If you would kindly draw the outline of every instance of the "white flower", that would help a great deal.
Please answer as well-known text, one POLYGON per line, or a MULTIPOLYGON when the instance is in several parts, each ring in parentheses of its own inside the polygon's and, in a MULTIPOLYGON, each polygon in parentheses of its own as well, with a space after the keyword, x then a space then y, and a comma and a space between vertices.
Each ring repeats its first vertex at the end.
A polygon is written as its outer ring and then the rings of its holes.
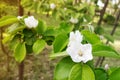
POLYGON ((98 0, 97 5, 101 8, 105 7, 104 6, 104 3, 100 0, 98 0))
POLYGON ((70 32, 69 42, 70 41, 69 43, 76 42, 81 43, 82 41, 83 36, 81 34, 78 30, 77 31, 76 30, 74 34, 74 32, 70 32))
POLYGON ((79 31, 74 32, 76 33, 72 32, 71 31, 70 35, 68 47, 66 51, 67 51, 67 52, 70 56, 74 62, 82 62, 86 63, 88 61, 93 59, 92 52, 92 48, 91 44, 82 44, 81 42, 83 37, 79 31))
POLYGON ((38 23, 38 20, 35 19, 34 16, 29 16, 29 17, 24 19, 24 21, 27 27, 29 28, 33 28, 37 27, 38 23))
POLYGON ((107 64, 106 63, 104 67, 106 71, 107 70, 109 69, 109 65, 107 64))
POLYGON ((17 16, 18 21, 19 20, 23 18, 22 16, 17 16))
POLYGON ((51 2, 50 7, 53 11, 56 7, 57 6, 53 3, 52 4, 51 2))
POLYGON ((112 4, 115 5, 119 3, 119 0, 112 0, 112 4))
POLYGON ((76 18, 71 17, 70 22, 74 24, 78 23, 78 19, 76 18))

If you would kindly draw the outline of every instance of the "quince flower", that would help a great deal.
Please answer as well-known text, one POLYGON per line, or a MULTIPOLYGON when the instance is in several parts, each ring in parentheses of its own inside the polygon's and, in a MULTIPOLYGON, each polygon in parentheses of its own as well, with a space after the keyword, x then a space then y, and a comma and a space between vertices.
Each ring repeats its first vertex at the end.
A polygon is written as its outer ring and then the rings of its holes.
POLYGON ((57 6, 53 3, 52 4, 51 2, 50 7, 53 11, 56 7, 57 6))
POLYGON ((70 22, 74 24, 78 23, 78 19, 76 18, 71 17, 70 22))
POLYGON ((38 23, 38 20, 35 19, 34 16, 29 16, 29 17, 24 19, 24 21, 27 27, 29 28, 33 28, 37 27, 38 23))
POLYGON ((77 62, 82 62, 86 63, 88 61, 93 59, 92 52, 92 48, 91 44, 82 44, 81 42, 83 37, 79 31, 75 31, 75 33, 73 32, 70 33, 69 43, 66 52, 67 50, 67 52, 70 56, 74 62, 79 63, 77 62))
POLYGON ((101 8, 105 7, 104 6, 104 3, 100 0, 98 0, 97 5, 101 8))

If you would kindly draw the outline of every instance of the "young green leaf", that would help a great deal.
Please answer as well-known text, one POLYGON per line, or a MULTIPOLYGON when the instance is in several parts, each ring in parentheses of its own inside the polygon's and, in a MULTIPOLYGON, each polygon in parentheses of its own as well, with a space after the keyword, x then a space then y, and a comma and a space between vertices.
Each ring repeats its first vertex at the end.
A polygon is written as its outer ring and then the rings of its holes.
POLYGON ((69 74, 71 69, 75 63, 72 61, 70 57, 66 57, 62 59, 57 65, 54 72, 54 80, 68 80, 69 74))
POLYGON ((57 64, 54 74, 54 80, 95 80, 95 76, 93 71, 92 70, 88 65, 79 63, 77 64, 72 61, 70 57, 66 57, 64 58, 57 64))
POLYGON ((118 69, 112 72, 110 76, 110 79, 108 80, 120 80, 120 68, 118 68, 118 69))
POLYGON ((8 28, 8 33, 10 34, 14 34, 18 32, 19 31, 23 30, 25 27, 26 26, 20 25, 17 23, 16 23, 12 25, 8 28))
POLYGON ((15 49, 14 52, 14 56, 16 61, 20 62, 24 60, 26 55, 26 50, 25 43, 18 43, 18 44, 15 49))
POLYGON ((63 31, 67 33, 70 33, 73 29, 74 27, 69 25, 68 23, 63 22, 60 24, 59 31, 63 31))
POLYGON ((109 41, 113 43, 114 41, 114 40, 113 36, 106 34, 104 34, 104 37, 109 41))
POLYGON ((40 39, 36 41, 33 46, 33 51, 35 54, 39 54, 45 47, 46 43, 43 39, 40 39))
POLYGON ((102 44, 95 44, 97 45, 93 45, 93 55, 96 56, 102 56, 107 57, 120 58, 120 56, 114 49, 109 46, 102 44))
POLYGON ((38 34, 42 34, 46 31, 46 27, 45 22, 44 22, 40 20, 39 19, 38 27, 37 25, 36 30, 38 34))
POLYGON ((67 80, 95 80, 95 76, 93 71, 92 70, 88 65, 84 64, 75 64, 72 68, 69 75, 69 79, 67 80))
POLYGON ((4 16, 6 17, 2 17, 0 20, 0 27, 3 27, 9 25, 18 21, 17 17, 11 16, 4 16))
POLYGON ((95 69, 96 80, 108 80, 108 76, 107 72, 104 72, 106 71, 100 68, 96 68, 98 69, 95 69))
POLYGON ((66 46, 68 42, 68 36, 66 34, 62 33, 62 34, 57 35, 54 42, 53 43, 54 53, 62 51, 66 46))
POLYGON ((89 43, 94 44, 101 43, 100 39, 96 34, 89 32, 91 31, 84 30, 81 32, 85 38, 89 43))

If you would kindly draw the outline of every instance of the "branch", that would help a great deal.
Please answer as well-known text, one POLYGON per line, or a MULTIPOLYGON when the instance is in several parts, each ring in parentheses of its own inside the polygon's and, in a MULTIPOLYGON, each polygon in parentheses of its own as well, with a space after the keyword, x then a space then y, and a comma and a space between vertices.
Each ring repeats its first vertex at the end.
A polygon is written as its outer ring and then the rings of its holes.
MULTIPOLYGON (((97 24, 99 28, 100 24, 101 25, 103 18, 104 15, 108 4, 109 0, 106 0, 105 5, 101 11, 100 12, 100 18, 97 24)), ((95 68, 96 67, 100 64, 101 58, 102 57, 99 57, 95 64, 95 68)))
MULTIPOLYGON (((116 19, 114 23, 114 26, 110 34, 112 36, 113 36, 115 32, 119 22, 120 16, 120 8, 116 17, 116 19)), ((105 57, 102 57, 101 62, 100 60, 100 65, 101 67, 105 59, 105 57)), ((110 43, 109 42, 109 40, 107 40, 106 44, 110 43)))
POLYGON ((103 8, 100 12, 100 18, 97 24, 97 25, 101 25, 101 23, 103 19, 103 17, 105 13, 109 0, 106 0, 105 5, 103 8))

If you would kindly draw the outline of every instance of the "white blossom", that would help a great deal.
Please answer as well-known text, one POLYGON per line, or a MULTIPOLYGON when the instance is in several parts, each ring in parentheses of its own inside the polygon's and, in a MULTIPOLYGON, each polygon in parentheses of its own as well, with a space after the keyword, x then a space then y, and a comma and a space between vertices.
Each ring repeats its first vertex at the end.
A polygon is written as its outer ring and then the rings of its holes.
POLYGON ((109 69, 109 65, 107 64, 106 63, 104 67, 106 71, 107 70, 109 69))
POLYGON ((115 5, 119 3, 119 0, 112 0, 112 5, 115 5))
POLYGON ((70 20, 70 22, 74 24, 78 23, 78 19, 76 18, 71 17, 70 20))
POLYGON ((33 28, 37 27, 38 23, 38 20, 35 19, 34 16, 29 16, 29 17, 24 19, 24 21, 27 27, 29 28, 33 28))
POLYGON ((57 6, 53 3, 52 4, 51 2, 50 7, 53 11, 56 7, 57 6))
POLYGON ((97 5, 101 8, 105 7, 104 6, 104 3, 100 0, 98 0, 97 5))
POLYGON ((18 21, 19 20, 23 18, 22 16, 17 16, 18 21))
POLYGON ((66 50, 68 54, 69 54, 73 61, 79 63, 77 62, 82 62, 86 63, 88 61, 93 59, 92 52, 92 48, 91 44, 84 44, 80 43, 82 42, 82 39, 83 37, 79 31, 75 31, 75 33, 73 32, 70 33, 69 42, 68 46, 66 50))

